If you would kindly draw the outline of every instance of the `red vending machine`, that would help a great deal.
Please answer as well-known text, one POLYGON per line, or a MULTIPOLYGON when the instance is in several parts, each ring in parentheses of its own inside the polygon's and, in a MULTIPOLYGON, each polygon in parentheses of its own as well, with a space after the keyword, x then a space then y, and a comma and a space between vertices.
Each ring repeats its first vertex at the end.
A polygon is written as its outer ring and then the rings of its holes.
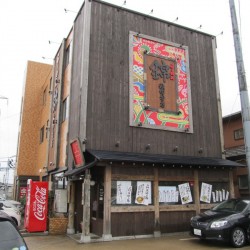
POLYGON ((47 227, 47 222, 48 200, 48 182, 44 182, 32 181, 30 178, 27 182, 26 206, 25 209, 24 225, 25 229, 29 232, 39 232, 46 231, 47 227))

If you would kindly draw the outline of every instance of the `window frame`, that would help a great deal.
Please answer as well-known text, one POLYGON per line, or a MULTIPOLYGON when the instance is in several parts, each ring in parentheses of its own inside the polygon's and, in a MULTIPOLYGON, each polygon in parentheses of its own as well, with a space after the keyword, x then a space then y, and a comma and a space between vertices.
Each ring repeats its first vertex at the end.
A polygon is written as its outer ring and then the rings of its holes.
POLYGON ((234 140, 239 140, 244 139, 244 132, 243 128, 239 128, 241 129, 234 130, 234 140))
POLYGON ((40 143, 41 145, 44 141, 44 138, 45 126, 43 126, 40 130, 40 143))

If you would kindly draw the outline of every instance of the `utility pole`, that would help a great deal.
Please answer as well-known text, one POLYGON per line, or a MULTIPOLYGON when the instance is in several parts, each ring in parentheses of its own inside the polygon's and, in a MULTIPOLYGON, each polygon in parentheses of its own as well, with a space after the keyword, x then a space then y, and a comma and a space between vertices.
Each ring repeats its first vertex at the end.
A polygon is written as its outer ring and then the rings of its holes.
POLYGON ((242 52, 238 26, 235 8, 234 1, 235 0, 229 0, 231 15, 231 17, 233 32, 235 51, 237 68, 238 78, 239 87, 240 93, 242 116, 244 134, 245 146, 246 158, 248 170, 248 185, 250 190, 250 134, 250 116, 249 99, 246 79, 244 66, 242 52))

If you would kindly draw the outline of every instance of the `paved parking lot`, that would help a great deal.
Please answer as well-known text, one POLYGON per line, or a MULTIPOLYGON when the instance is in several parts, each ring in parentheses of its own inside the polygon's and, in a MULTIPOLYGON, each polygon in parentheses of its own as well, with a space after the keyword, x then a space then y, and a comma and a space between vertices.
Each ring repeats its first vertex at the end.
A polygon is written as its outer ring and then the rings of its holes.
MULTIPOLYGON (((69 249, 75 250, 79 249, 98 250, 129 250, 139 250, 137 249, 150 250, 154 249, 157 250, 213 250, 218 249, 222 250, 233 249, 230 245, 218 242, 202 241, 198 239, 190 237, 187 233, 180 233, 159 237, 161 238, 147 238, 143 239, 121 240, 115 240, 111 242, 101 242, 95 243, 81 244, 77 242, 69 237, 64 235, 58 236, 34 236, 24 237, 30 250, 56 250, 69 249)), ((240 249, 250 249, 250 244, 240 249)))

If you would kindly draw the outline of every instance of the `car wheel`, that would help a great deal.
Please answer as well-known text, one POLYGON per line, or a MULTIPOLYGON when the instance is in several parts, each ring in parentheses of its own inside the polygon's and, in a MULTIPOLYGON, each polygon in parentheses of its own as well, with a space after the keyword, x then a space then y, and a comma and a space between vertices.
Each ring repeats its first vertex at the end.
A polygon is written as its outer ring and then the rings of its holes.
POLYGON ((246 241, 246 236, 244 230, 241 228, 237 227, 233 229, 231 236, 231 241, 233 246, 236 247, 241 247, 245 245, 246 241))

